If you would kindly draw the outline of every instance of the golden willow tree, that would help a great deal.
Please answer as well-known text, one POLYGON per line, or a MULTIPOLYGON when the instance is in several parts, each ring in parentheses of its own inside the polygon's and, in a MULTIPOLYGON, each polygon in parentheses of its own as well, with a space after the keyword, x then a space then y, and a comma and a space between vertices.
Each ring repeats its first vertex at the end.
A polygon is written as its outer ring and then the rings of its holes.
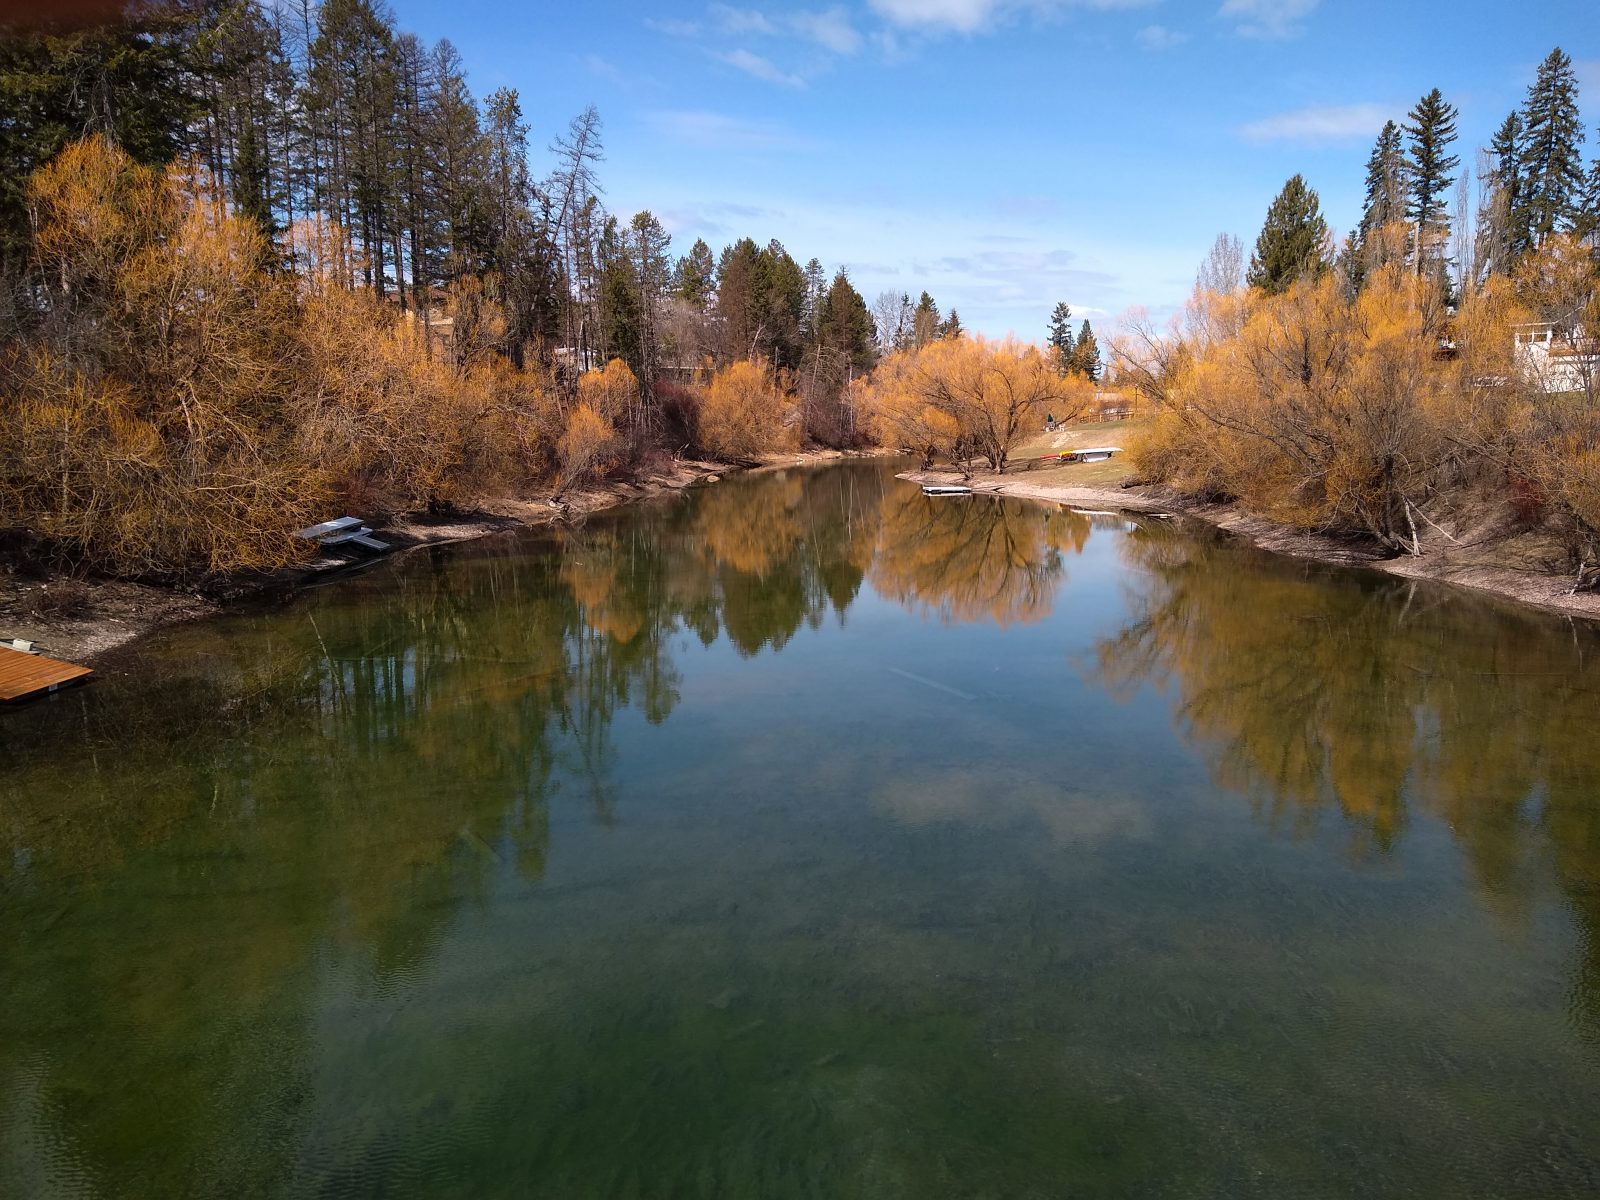
POLYGON ((320 474, 305 472, 294 451, 295 433, 283 414, 298 356, 292 335, 294 298, 283 280, 266 272, 267 248, 258 226, 230 214, 204 180, 140 166, 99 136, 71 145, 35 175, 27 191, 35 231, 34 258, 48 308, 37 333, 7 346, 0 364, 12 417, 0 450, 0 511, 9 525, 25 528, 83 560, 135 573, 156 573, 193 563, 209 569, 272 566, 284 559, 287 530, 315 513, 327 487, 320 474))
MULTIPOLYGON (((0 449, 0 521, 29 532, 60 559, 122 574, 181 577, 282 565, 302 551, 290 533, 344 503, 373 510, 463 501, 545 469, 560 425, 541 376, 515 369, 489 349, 467 347, 448 361, 431 347, 423 327, 328 267, 338 260, 336 231, 300 229, 289 238, 295 273, 271 269, 275 257, 258 224, 233 213, 203 170, 143 168, 97 136, 69 146, 29 181, 37 323, 0 353, 0 378, 13 420, 0 449)), ((491 304, 468 298, 485 323, 500 319, 491 304)))
POLYGON ((966 469, 980 458, 994 471, 1003 471, 1012 450, 1022 440, 1039 429, 1048 415, 1068 420, 1086 411, 1093 399, 1093 384, 1083 377, 1061 375, 1037 347, 1012 339, 994 340, 964 335, 937 339, 919 347, 898 351, 884 360, 867 380, 857 383, 852 397, 880 444, 912 448, 928 461, 941 457, 966 469))
POLYGON ((1465 294, 1458 311, 1447 310, 1437 284, 1392 262, 1373 271, 1353 298, 1338 274, 1298 282, 1276 297, 1254 289, 1227 295, 1197 293, 1184 325, 1165 338, 1135 333, 1116 348, 1121 377, 1155 404, 1157 419, 1133 459, 1144 476, 1196 495, 1234 500, 1253 511, 1301 528, 1366 535, 1396 550, 1420 553, 1425 504, 1445 491, 1476 483, 1503 495, 1512 481, 1531 490, 1580 558, 1591 553, 1600 504, 1600 411, 1588 393, 1549 393, 1531 378, 1517 346, 1516 327, 1545 308, 1580 311, 1594 300, 1593 266, 1553 245, 1530 259, 1516 282, 1495 278, 1465 294))
POLYGON ((796 408, 792 398, 781 388, 764 360, 738 361, 716 373, 705 390, 700 409, 700 439, 705 449, 721 458, 744 459, 795 443, 796 408))

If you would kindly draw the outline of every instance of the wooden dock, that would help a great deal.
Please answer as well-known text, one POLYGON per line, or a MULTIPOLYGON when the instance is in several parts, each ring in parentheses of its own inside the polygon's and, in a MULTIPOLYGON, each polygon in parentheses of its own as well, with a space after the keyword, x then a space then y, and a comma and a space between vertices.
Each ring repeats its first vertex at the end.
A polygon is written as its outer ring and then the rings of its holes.
POLYGON ((15 702, 54 692, 67 685, 82 681, 93 674, 92 669, 0 646, 0 702, 15 702))

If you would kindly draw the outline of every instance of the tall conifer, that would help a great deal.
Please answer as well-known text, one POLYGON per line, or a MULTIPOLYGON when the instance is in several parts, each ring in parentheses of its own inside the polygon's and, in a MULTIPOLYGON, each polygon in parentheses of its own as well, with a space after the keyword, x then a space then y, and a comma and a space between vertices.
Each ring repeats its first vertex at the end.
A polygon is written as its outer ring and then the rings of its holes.
POLYGON ((1319 197, 1297 173, 1289 179, 1271 205, 1251 258, 1246 282, 1271 294, 1282 293, 1301 277, 1321 275, 1328 267, 1329 228, 1320 211, 1319 197))
POLYGON ((1578 108, 1576 78, 1571 59, 1557 46, 1540 65, 1534 84, 1530 86, 1522 114, 1523 134, 1521 166, 1525 187, 1517 217, 1531 245, 1538 246, 1553 233, 1571 227, 1584 183, 1580 147, 1584 139, 1578 108))

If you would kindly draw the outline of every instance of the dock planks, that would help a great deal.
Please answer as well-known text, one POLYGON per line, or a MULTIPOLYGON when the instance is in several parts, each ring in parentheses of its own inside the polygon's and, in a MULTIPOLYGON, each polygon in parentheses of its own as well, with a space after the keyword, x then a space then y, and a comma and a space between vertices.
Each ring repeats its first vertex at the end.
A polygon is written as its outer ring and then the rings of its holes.
POLYGON ((0 646, 0 702, 20 701, 55 691, 68 684, 81 681, 93 674, 92 669, 0 646))

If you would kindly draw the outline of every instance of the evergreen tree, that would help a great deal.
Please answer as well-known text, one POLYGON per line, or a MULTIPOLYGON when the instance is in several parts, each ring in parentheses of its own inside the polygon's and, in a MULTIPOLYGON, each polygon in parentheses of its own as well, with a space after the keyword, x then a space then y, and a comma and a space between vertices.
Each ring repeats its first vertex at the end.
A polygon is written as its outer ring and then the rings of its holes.
POLYGON ((1051 349, 1059 372, 1064 375, 1071 369, 1076 342, 1072 326, 1072 312, 1067 302, 1061 301, 1056 304, 1049 319, 1047 342, 1051 349))
POLYGON ((939 337, 940 315, 938 307, 928 292, 924 290, 920 295, 912 316, 912 345, 916 348, 920 348, 939 337))
POLYGON ((895 338, 890 349, 897 350, 905 350, 915 345, 915 317, 916 309, 907 293, 902 292, 895 331, 895 338))
POLYGON ((1394 121, 1387 121, 1380 133, 1367 163, 1363 209, 1355 238, 1355 250, 1347 265, 1352 284, 1358 288, 1367 274, 1390 261, 1398 248, 1387 244, 1384 230, 1407 219, 1407 204, 1410 187, 1410 172, 1399 128, 1394 121))
POLYGON ((674 292, 697 310, 703 313, 716 291, 716 265, 708 245, 703 239, 697 239, 691 248, 689 254, 679 259, 674 275, 674 292))
POLYGON ((140 164, 163 165, 187 148, 191 124, 205 109, 205 76, 197 70, 193 45, 213 25, 213 13, 197 17, 174 0, 126 6, 119 19, 91 26, 43 16, 25 26, 0 24, 0 263, 25 259, 30 241, 24 189, 31 174, 71 141, 93 133, 103 133, 140 164))
POLYGON ((777 367, 794 371, 802 361, 805 342, 804 333, 806 302, 806 282, 803 270, 778 240, 773 239, 760 254, 758 262, 758 309, 762 336, 759 350, 777 367))
POLYGON ((639 285, 634 261, 625 236, 614 217, 607 216, 595 245, 595 253, 598 283, 597 309, 598 321, 597 341, 598 357, 602 362, 621 357, 638 379, 644 377, 645 367, 643 360, 643 320, 639 300, 639 285))
POLYGON ((761 252, 752 239, 745 238, 724 248, 717 266, 716 314, 718 318, 719 358, 725 364, 749 357, 762 349, 756 340, 761 332, 761 315, 758 302, 758 275, 761 252))
POLYGON ((1081 326, 1072 358, 1074 369, 1093 382, 1098 382, 1102 369, 1102 362, 1096 339, 1088 320, 1084 320, 1081 326))
POLYGON ((1412 108, 1405 130, 1410 143, 1407 161, 1407 201, 1405 214, 1415 230, 1414 258, 1418 274, 1423 273, 1428 264, 1445 261, 1450 232, 1447 199, 1460 158, 1448 152, 1456 137, 1456 108, 1444 101, 1440 89, 1434 88, 1412 108))
POLYGON ((663 226, 648 210, 634 215, 625 239, 636 292, 639 323, 639 364, 635 372, 649 394, 655 382, 660 343, 661 303, 669 288, 672 264, 668 255, 671 238, 663 226))
POLYGON ((266 156, 257 139, 255 125, 247 120, 244 126, 233 154, 231 186, 230 190, 232 201, 239 212, 257 223, 269 238, 275 236, 277 229, 270 197, 270 183, 266 156))
POLYGON ((829 285, 822 264, 818 258, 812 257, 804 267, 805 295, 803 325, 807 340, 815 341, 817 326, 821 313, 821 307, 829 285))
POLYGON ((1600 250, 1600 158, 1596 158, 1592 163, 1586 179, 1573 232, 1580 240, 1587 241, 1592 249, 1600 250))
POLYGON ((1577 102, 1577 83, 1571 59, 1557 47, 1541 63, 1524 105, 1521 168, 1524 185, 1515 219, 1520 229, 1526 229, 1529 245, 1538 246, 1553 233, 1571 227, 1583 185, 1583 171, 1579 148, 1584 139, 1577 102))
POLYGON ((1479 215, 1477 237, 1477 256, 1489 274, 1508 275, 1517 258, 1527 250, 1527 228, 1525 223, 1524 182, 1522 174, 1523 130, 1521 115, 1513 110, 1493 135, 1488 150, 1488 170, 1483 180, 1484 192, 1479 215))
POLYGON ((816 343, 820 353, 834 355, 837 361, 846 364, 850 375, 870 370, 874 362, 874 326, 867 304, 843 271, 838 271, 817 306, 816 343))
POLYGON ((961 336, 964 331, 957 310, 952 308, 947 318, 940 324, 938 333, 940 338, 953 338, 961 336))
POLYGON ((1296 174, 1289 179, 1271 205, 1251 258, 1246 282, 1271 294, 1282 293, 1301 277, 1321 275, 1327 268, 1329 233, 1317 193, 1308 187, 1302 176, 1296 174))

